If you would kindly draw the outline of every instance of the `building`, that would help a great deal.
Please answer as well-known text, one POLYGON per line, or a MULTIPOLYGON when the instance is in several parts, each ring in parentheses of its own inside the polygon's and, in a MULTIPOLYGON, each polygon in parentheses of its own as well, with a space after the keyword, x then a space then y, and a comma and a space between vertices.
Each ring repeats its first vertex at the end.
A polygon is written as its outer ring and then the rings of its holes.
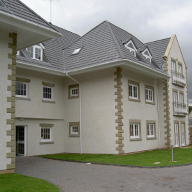
POLYGON ((1 89, 0 112, 0 125, 1 123, 0 132, 0 173, 13 172, 15 167, 15 114, 15 102, 16 68, 16 55, 17 49, 22 49, 29 46, 57 37, 62 35, 57 31, 48 23, 41 18, 30 9, 18 0, 4 0, 0 2, 0 56, 1 60, 0 65, 0 85, 1 89))
POLYGON ((105 20, 82 37, 57 27, 53 26, 62 33, 63 37, 43 43, 21 51, 17 57, 17 82, 18 88, 16 94, 16 131, 24 133, 25 138, 21 150, 17 142, 17 155, 35 155, 66 152, 73 153, 103 153, 118 154, 160 148, 169 148, 172 144, 176 147, 189 145, 188 110, 188 104, 186 65, 176 36, 144 44, 133 35, 105 20), (38 59, 34 54, 36 48, 40 49, 38 59), (66 39, 72 39, 66 46, 66 39), (26 87, 23 93, 21 86, 26 87))
POLYGON ((147 43, 143 43, 133 35, 107 21, 106 20, 81 37, 51 24, 48 26, 64 35, 42 43, 38 42, 33 46, 18 49, 17 56, 17 71, 16 78, 12 80, 16 85, 15 108, 15 119, 12 123, 12 127, 16 140, 16 155, 24 155, 28 156, 35 155, 66 152, 71 153, 90 153, 119 154, 161 148, 169 148, 172 144, 176 147, 189 145, 188 104, 187 69, 176 35, 173 35, 169 38, 147 43))

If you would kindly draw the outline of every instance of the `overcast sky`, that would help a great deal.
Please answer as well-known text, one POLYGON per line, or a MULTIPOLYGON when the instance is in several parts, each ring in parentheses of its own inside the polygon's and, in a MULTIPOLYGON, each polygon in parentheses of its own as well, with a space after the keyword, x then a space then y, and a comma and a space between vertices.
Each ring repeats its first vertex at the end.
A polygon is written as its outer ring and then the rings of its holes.
POLYGON ((80 35, 83 35, 97 25, 106 20, 131 33, 144 43, 169 37, 173 34, 176 34, 188 69, 189 98, 192 103, 192 67, 190 57, 191 59, 192 33, 192 0, 133 0, 135 1, 129 0, 51 0, 52 13, 51 21, 50 18, 50 0, 20 0, 23 2, 46 20, 52 22, 53 24, 73 32, 80 35))

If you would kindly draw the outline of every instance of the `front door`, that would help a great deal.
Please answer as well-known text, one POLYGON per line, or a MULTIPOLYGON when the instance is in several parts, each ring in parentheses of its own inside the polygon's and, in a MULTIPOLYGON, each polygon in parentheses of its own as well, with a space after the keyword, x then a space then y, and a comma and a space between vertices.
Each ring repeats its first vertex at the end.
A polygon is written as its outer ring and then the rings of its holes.
POLYGON ((19 156, 24 156, 25 154, 25 127, 23 126, 16 126, 16 155, 19 156))
POLYGON ((174 127, 175 131, 175 147, 179 147, 179 131, 178 124, 175 124, 175 129, 174 127))
POLYGON ((184 146, 185 146, 185 124, 183 122, 181 125, 181 145, 184 146))

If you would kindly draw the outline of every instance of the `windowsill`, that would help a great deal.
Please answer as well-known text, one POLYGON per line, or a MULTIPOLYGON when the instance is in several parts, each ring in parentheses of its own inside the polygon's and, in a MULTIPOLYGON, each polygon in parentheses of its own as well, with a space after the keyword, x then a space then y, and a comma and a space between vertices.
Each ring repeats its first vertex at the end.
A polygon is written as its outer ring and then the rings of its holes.
POLYGON ((54 144, 54 141, 43 141, 39 142, 40 145, 47 144, 54 144))
POLYGON ((68 97, 68 99, 75 99, 80 97, 78 96, 72 96, 68 97))
POLYGON ((146 105, 147 104, 155 105, 155 102, 153 102, 145 101, 146 105))
POLYGON ((72 135, 72 134, 68 136, 70 137, 80 137, 80 135, 79 134, 75 135, 76 134, 72 135))
POLYGON ((18 100, 22 100, 31 101, 31 98, 28 98, 16 96, 15 99, 18 100))
POLYGON ((52 103, 55 104, 56 102, 51 100, 47 100, 43 99, 42 102, 48 103, 52 103))
POLYGON ((134 99, 129 97, 129 99, 128 97, 129 101, 140 102, 142 101, 138 99, 134 99))
POLYGON ((156 137, 147 137, 147 140, 156 140, 158 138, 156 137))
POLYGON ((130 141, 141 141, 143 139, 139 138, 130 138, 130 141))

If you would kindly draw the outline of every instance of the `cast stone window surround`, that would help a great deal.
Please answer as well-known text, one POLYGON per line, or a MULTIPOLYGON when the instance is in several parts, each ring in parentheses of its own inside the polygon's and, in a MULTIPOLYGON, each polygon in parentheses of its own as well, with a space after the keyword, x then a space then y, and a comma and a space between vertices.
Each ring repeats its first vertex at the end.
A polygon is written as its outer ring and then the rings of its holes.
POLYGON ((151 120, 147 120, 146 123, 146 130, 147 140, 151 140, 156 139, 156 122, 151 120))
POLYGON ((128 80, 128 98, 131 102, 132 101, 140 102, 140 86, 139 82, 131 81, 133 80, 128 80))
POLYGON ((17 100, 26 100, 30 101, 31 99, 29 97, 29 83, 32 81, 29 79, 24 78, 16 77, 16 92, 15 96, 17 100))
POLYGON ((55 101, 53 101, 53 89, 55 86, 55 84, 50 83, 42 82, 43 88, 43 97, 42 102, 51 103, 55 103, 55 101))
POLYGON ((78 122, 69 122, 69 137, 79 137, 80 135, 80 123, 78 122))
POLYGON ((69 85, 68 88, 68 99, 72 99, 79 98, 79 84, 75 84, 73 85, 69 85))
POLYGON ((54 125, 52 124, 39 124, 39 125, 41 128, 41 140, 39 144, 41 145, 44 144, 54 144, 54 141, 52 139, 52 130, 54 125))
POLYGON ((153 86, 145 85, 145 102, 148 104, 155 104, 155 98, 154 87, 153 86))
POLYGON ((130 141, 140 141, 142 140, 141 135, 141 120, 136 120, 133 119, 129 120, 129 127, 130 131, 129 129, 130 137, 130 141))

